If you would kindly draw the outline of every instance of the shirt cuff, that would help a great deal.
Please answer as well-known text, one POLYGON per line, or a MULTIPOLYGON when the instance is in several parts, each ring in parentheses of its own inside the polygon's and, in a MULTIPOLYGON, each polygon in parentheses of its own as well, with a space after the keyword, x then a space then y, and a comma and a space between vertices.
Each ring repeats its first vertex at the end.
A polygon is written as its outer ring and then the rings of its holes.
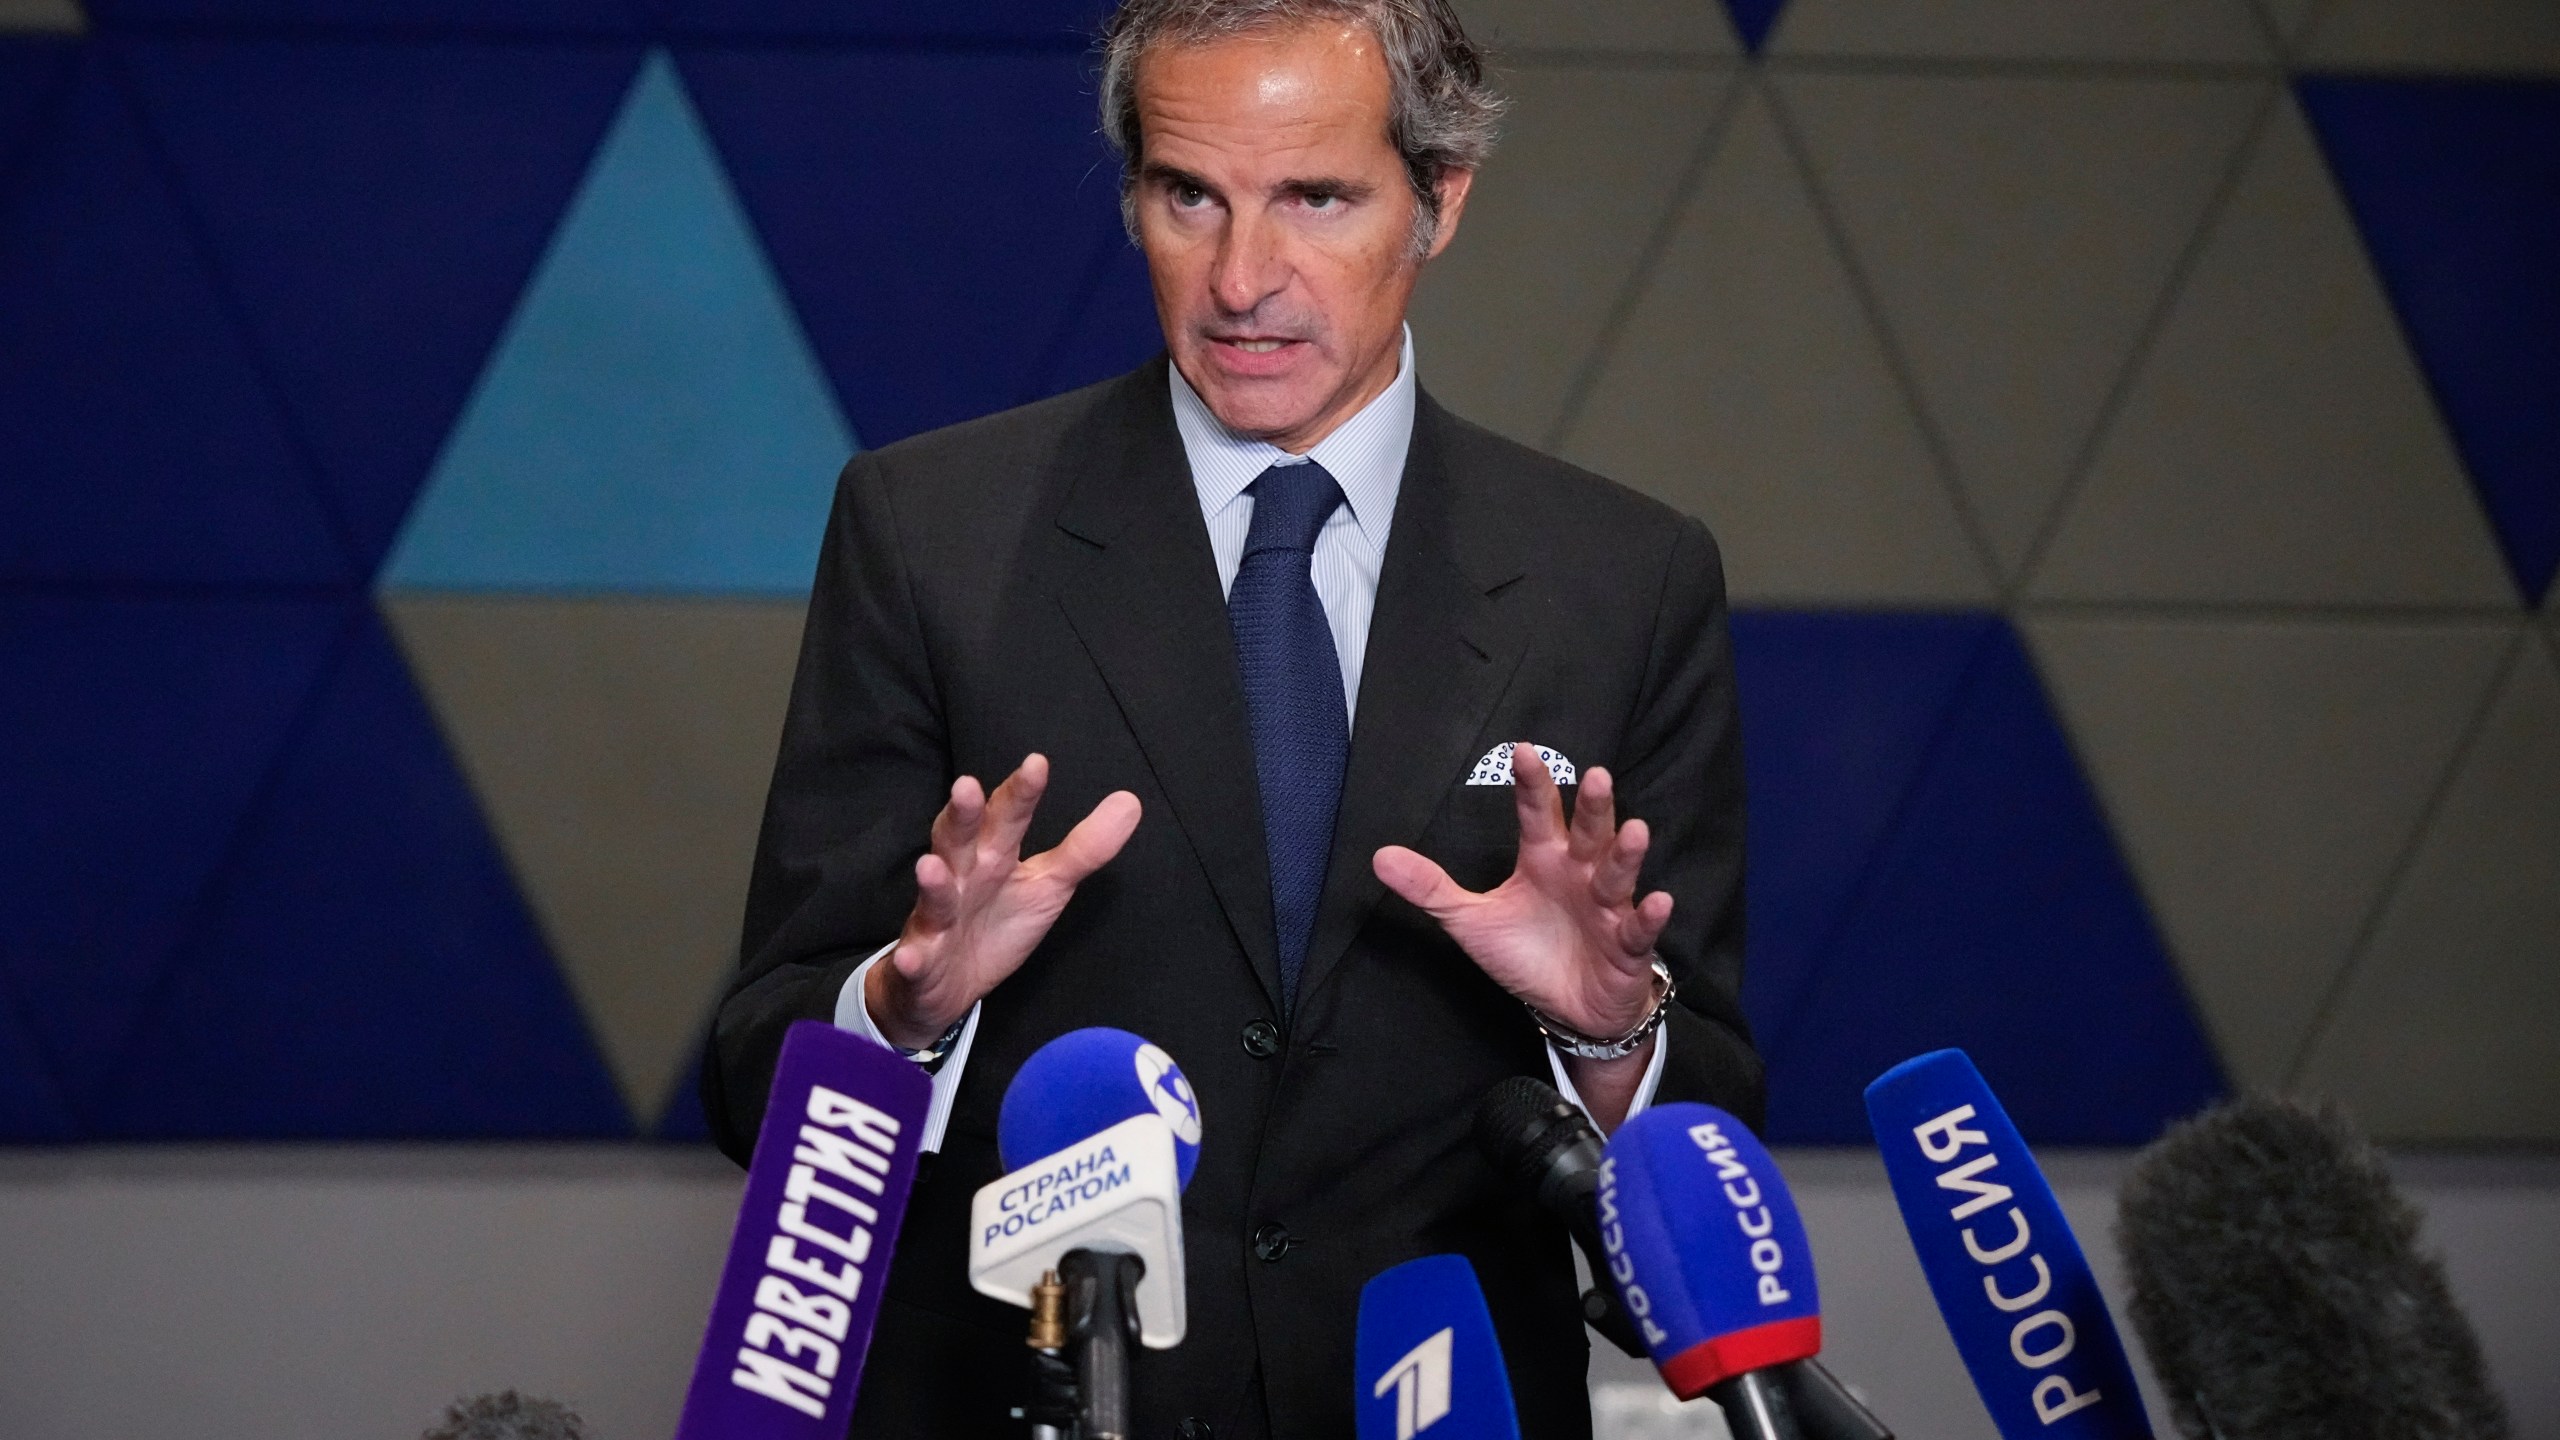
MULTIPOLYGON (((1631 1118, 1647 1109, 1653 1102, 1664 1070, 1669 1041, 1669 1026, 1656 1028, 1651 1058, 1624 1117, 1631 1118)), ((1545 1047, 1558 1090, 1564 1098, 1589 1115, 1589 1107, 1574 1085, 1562 1054, 1549 1044, 1545 1047)))
MULTIPOLYGON (((965 1018, 960 1037, 938 1070, 931 1074, 932 1092, 920 1146, 921 1151, 938 1152, 949 1123, 962 1073, 969 1057, 980 1018, 981 1006, 973 1005, 965 1018)), ((836 1026, 890 1048, 897 1049, 880 1031, 866 1009, 865 990, 868 973, 896 947, 893 939, 859 964, 838 994, 833 1018, 836 1026)))

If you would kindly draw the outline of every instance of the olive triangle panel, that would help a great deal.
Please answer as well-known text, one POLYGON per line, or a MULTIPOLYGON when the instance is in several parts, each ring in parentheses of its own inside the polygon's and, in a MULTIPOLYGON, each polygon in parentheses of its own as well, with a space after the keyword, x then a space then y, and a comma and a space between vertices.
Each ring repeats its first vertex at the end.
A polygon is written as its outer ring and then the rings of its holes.
POLYGON ((1957 1045, 1972 1054, 2030 1140, 2063 1144, 2140 1144, 2223 1091, 2222 1071, 2015 634, 2003 623, 1973 656, 1948 719, 1845 921, 1823 952, 1818 982, 1788 1021, 1767 1034, 1771 1139, 1795 1143, 1862 1144, 1870 1137, 1861 1099, 1865 1084, 1887 1068, 1925 1050, 1957 1045))
POLYGON ((632 77, 638 51, 404 39, 398 42, 169 40, 134 44, 129 61, 143 109, 163 143, 293 422, 335 499, 367 576, 388 548, 632 77))
POLYGON ((121 1068, 122 1085, 100 1105, 99 1132, 125 1138, 300 1139, 628 1138, 632 1126, 601 1056, 388 634, 360 601, 355 633, 307 728, 239 841, 237 853, 121 1068))

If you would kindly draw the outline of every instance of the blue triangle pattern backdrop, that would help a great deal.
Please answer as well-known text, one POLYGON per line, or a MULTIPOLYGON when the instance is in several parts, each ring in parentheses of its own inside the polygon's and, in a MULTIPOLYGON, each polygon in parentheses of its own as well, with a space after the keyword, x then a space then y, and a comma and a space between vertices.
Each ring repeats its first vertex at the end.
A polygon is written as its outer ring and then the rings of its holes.
MULTIPOLYGON (((1114 160, 1094 131, 1090 42, 1106 0, 924 6, 895 0, 93 0, 87 37, 0 37, 0 726, 14 753, 1 775, 0 907, 0 1140, 606 1137, 700 1141, 693 1061, 659 1119, 633 1115, 484 815, 376 608, 379 591, 791 595, 804 591, 836 469, 848 454, 1118 373, 1158 348, 1144 268, 1120 231, 1114 160)), ((2038 1140, 2137 1143, 2218 1093, 2227 1081, 2033 663, 2000 613, 1862 608, 1742 610, 1734 622, 1752 810, 1748 1008, 1771 1068, 1773 1140, 1862 1143, 1865 1080, 1919 1050, 1965 1046, 2038 1140)), ((2304 78, 2298 89, 2524 596, 2547 593, 2560 556, 2560 89, 2548 83, 2304 78)), ((1737 35, 1756 54, 1784 0, 1725 0, 1737 35)))
POLYGON ((2560 560, 2560 234, 2560 82, 2313 78, 2301 82, 2301 95, 2455 435, 2519 585, 2530 603, 2546 593, 2560 560))
POLYGON ((645 63, 442 452, 383 572, 390 588, 537 591, 803 591, 813 570, 834 472, 853 445, 793 317, 709 147, 671 61, 656 53, 645 63))

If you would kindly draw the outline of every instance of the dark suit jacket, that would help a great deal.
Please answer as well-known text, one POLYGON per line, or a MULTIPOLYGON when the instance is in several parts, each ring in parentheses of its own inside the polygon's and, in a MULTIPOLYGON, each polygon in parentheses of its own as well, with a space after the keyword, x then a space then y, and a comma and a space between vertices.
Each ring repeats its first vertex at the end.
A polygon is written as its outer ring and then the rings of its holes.
POLYGON ((1123 854, 1083 886, 1041 948, 988 998, 944 1144, 916 1186, 853 1425, 856 1435, 1017 1438, 1025 1313, 974 1294, 965 1277, 966 1214, 973 1190, 998 1175, 997 1113, 1006 1085, 1031 1051, 1075 1026, 1118 1025, 1168 1049, 1197 1089, 1206 1134, 1184 1204, 1190 1337, 1139 1364, 1139 1434, 1332 1440, 1352 1433, 1353 1325, 1361 1285, 1382 1268, 1431 1252, 1461 1252, 1473 1262, 1498 1323, 1526 1435, 1586 1437, 1585 1350, 1566 1239, 1495 1175, 1470 1141, 1474 1102, 1501 1077, 1549 1072, 1531 1020, 1421 913, 1384 893, 1369 856, 1388 842, 1417 846, 1472 889, 1499 883, 1516 849, 1511 789, 1461 783, 1497 742, 1531 739, 1616 775, 1623 814, 1646 818, 1655 837, 1643 881, 1678 901, 1660 950, 1680 981, 1660 1099, 1706 1099, 1757 1123, 1762 1075, 1738 1009, 1742 793, 1721 569, 1706 529, 1659 504, 1465 423, 1422 396, 1376 600, 1328 883, 1280 1053, 1257 1059, 1239 1039, 1253 1021, 1283 1022, 1253 756, 1230 628, 1159 359, 1118 380, 857 456, 842 474, 824 547, 751 886, 740 971, 719 1008, 704 1100, 723 1147, 746 1158, 787 1024, 829 1015, 854 964, 900 931, 930 821, 958 773, 995 780, 1036 749, 1054 774, 1025 853, 1049 846, 1110 790, 1133 790, 1145 815, 1123 854), (1258 1259, 1250 1236, 1274 1225, 1293 1238, 1279 1259, 1258 1259))

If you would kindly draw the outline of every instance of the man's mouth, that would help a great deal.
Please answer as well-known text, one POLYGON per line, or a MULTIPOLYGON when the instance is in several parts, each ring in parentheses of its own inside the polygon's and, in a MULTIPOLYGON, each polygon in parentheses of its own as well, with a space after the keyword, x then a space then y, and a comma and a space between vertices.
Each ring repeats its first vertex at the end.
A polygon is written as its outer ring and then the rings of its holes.
POLYGON ((1297 342, 1290 337, 1236 336, 1225 335, 1211 337, 1214 342, 1251 354, 1265 354, 1272 353, 1297 342))

